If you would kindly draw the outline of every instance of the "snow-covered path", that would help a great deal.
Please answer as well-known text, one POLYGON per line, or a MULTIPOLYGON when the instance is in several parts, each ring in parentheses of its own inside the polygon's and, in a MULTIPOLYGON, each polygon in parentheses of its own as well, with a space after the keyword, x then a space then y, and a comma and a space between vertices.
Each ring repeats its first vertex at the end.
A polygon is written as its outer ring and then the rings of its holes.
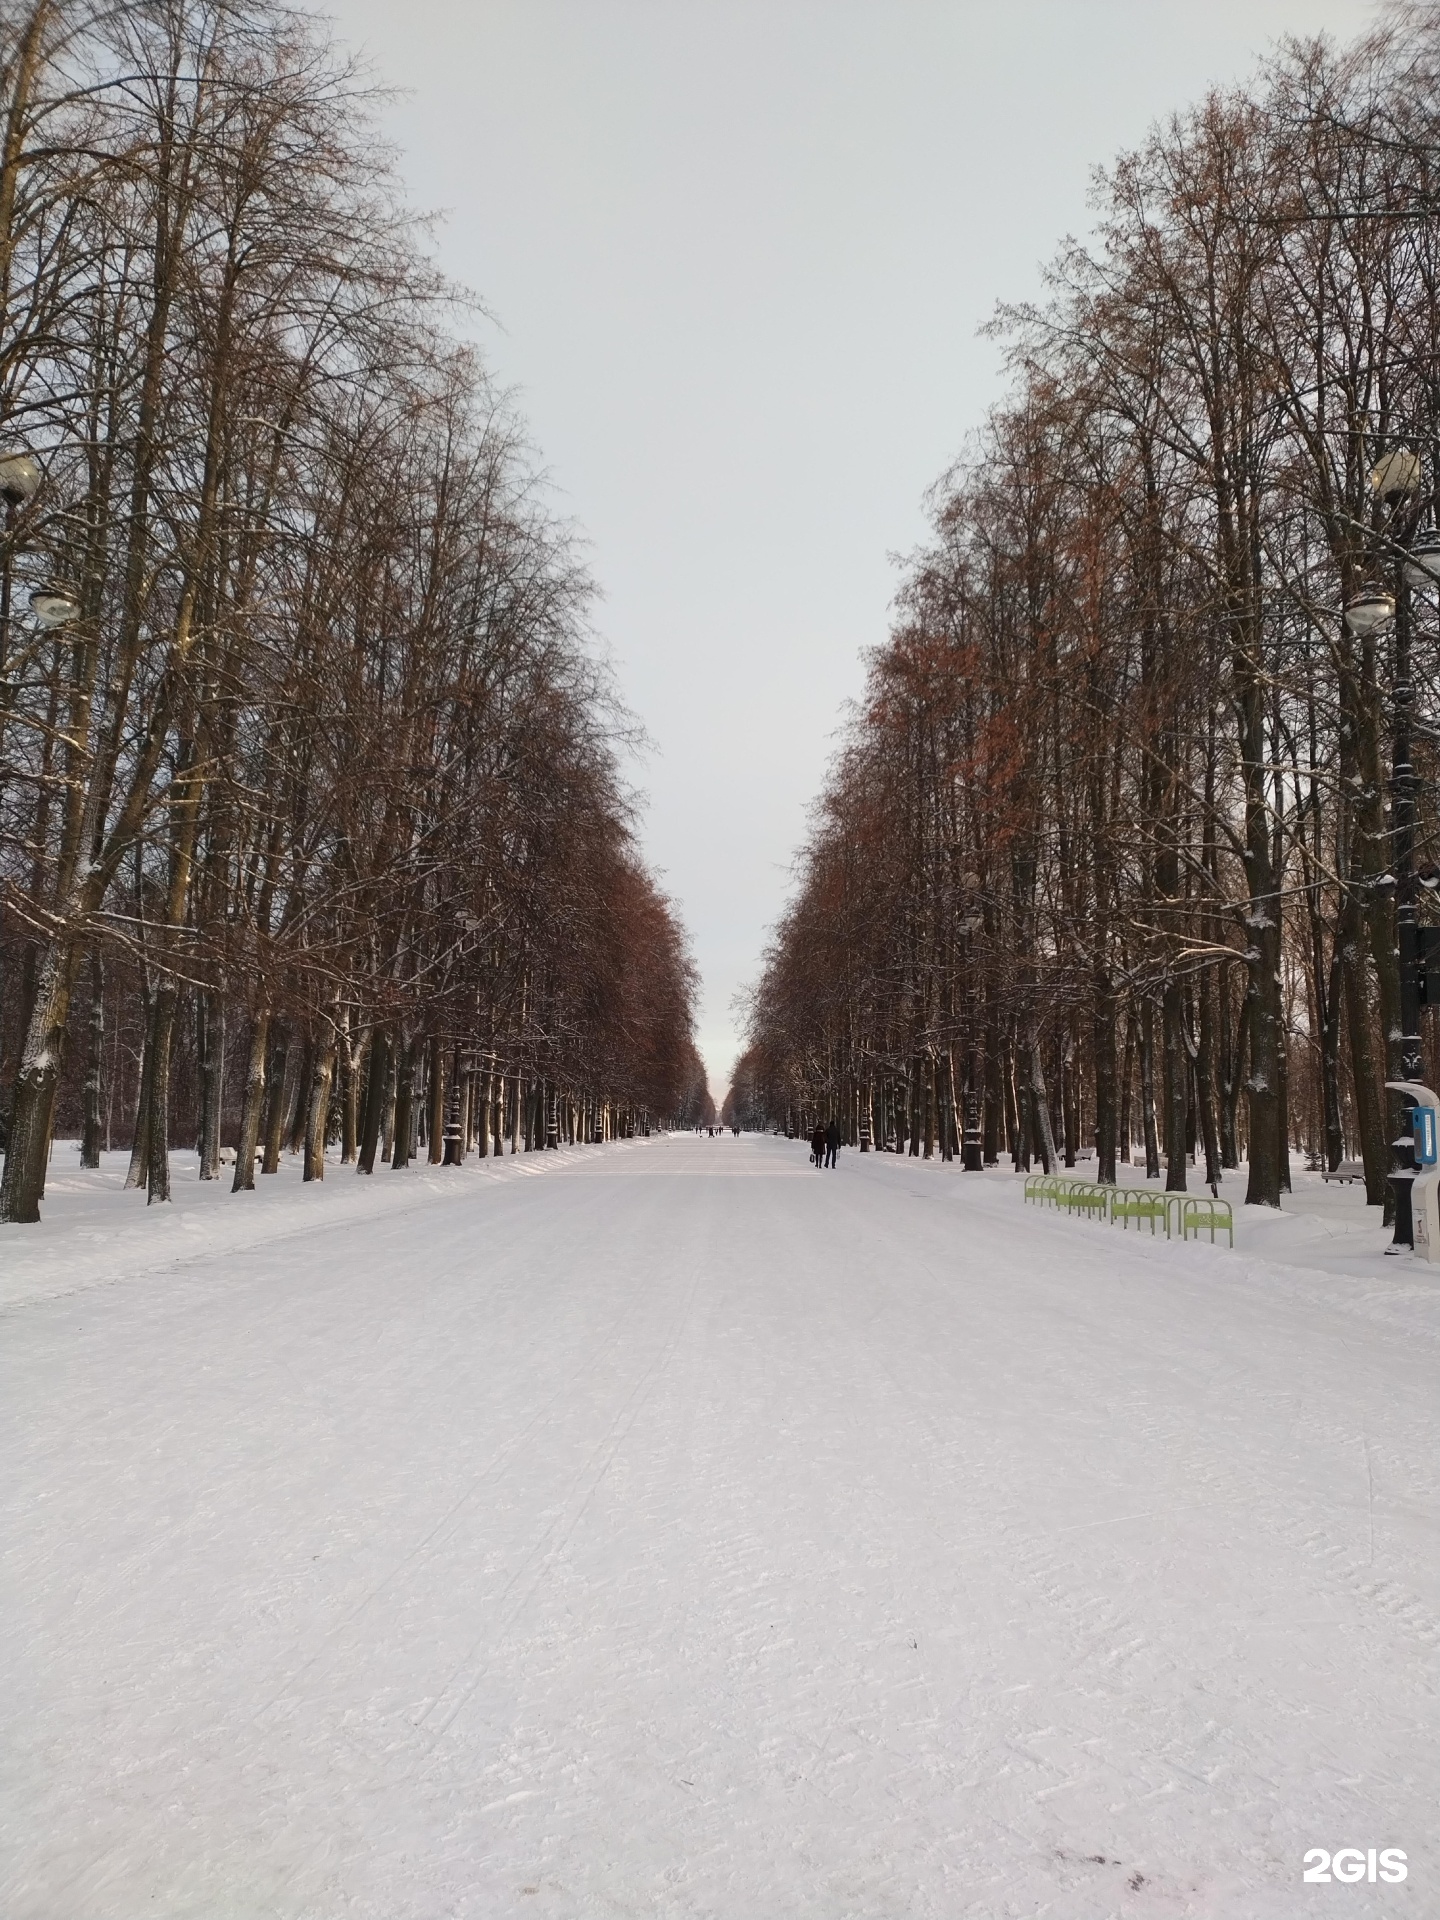
POLYGON ((472 1190, 378 1211, 207 1256, 167 1241, 165 1268, 14 1306, 4 1316, 3 1854, 0 1909, 9 1920, 694 1915, 724 1920, 1195 1914, 1247 1920, 1440 1914, 1438 1285, 1410 1265, 1391 1282, 1289 1272, 1226 1251, 1162 1246, 1022 1208, 1017 1182, 849 1154, 823 1175, 786 1141, 676 1138, 571 1154, 530 1179, 448 1175, 472 1190), (1301 1886, 1307 1848, 1404 1848, 1405 1885, 1301 1886))

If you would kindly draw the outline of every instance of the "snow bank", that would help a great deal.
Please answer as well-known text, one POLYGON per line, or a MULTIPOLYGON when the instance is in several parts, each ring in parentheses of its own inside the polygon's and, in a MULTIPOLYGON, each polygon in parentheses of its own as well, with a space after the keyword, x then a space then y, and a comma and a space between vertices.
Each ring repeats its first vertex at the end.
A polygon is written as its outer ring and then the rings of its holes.
POLYGON ((321 1192, 281 1175, 251 1201, 184 1183, 171 1213, 58 1170, 44 1227, 6 1234, 0 1259, 31 1261, 25 1305, 2 1314, 0 1527, 8 1570, 1 1656, 0 1909, 8 1919, 489 1920, 501 1916, 922 1920, 1192 1916, 1194 1920, 1419 1920, 1440 1910, 1434 1791, 1440 1776, 1440 1447, 1433 1286, 1419 1268, 1383 1260, 1368 1222, 1336 1257, 1364 1273, 1302 1266, 1287 1226, 1243 1220, 1238 1250, 1172 1245, 1024 1207, 1017 1178, 844 1154, 835 1173, 811 1170, 799 1142, 674 1138, 445 1172, 328 1178, 321 1192), (1403 1848, 1405 1884, 1306 1886, 1306 1852, 1403 1848))

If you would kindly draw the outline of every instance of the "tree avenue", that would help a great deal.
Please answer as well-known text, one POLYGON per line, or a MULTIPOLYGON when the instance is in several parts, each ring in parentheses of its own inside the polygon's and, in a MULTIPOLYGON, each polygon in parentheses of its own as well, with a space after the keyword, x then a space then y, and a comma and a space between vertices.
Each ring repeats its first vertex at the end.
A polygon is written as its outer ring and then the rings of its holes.
POLYGON ((620 761, 630 728, 587 644, 591 584, 542 503, 519 427, 445 323, 456 298, 417 249, 352 77, 308 23, 268 0, 31 0, 0 22, 0 498, 5 506, 0 571, 0 1021, 6 1133, 0 1220, 36 1221, 56 1124, 81 1131, 86 1165, 115 1134, 132 1147, 129 1184, 168 1198, 172 1140, 198 1143, 202 1179, 234 1151, 236 1190, 292 1148, 322 1178, 327 1140, 360 1171, 625 1134, 698 1111, 705 1087, 692 1036, 693 969, 678 920, 638 856, 620 761))
POLYGON ((1094 242, 1067 247, 1050 270, 1047 302, 999 314, 1012 377, 1008 396, 934 495, 934 542, 908 564, 891 639, 871 660, 866 694, 815 811, 794 897, 768 951, 725 1115, 804 1131, 832 1112, 862 1146, 1049 1167, 1093 1145, 1103 1181, 1134 1151, 1181 1189, 1191 1155, 1209 1180, 1246 1158, 1250 1202, 1278 1206, 1296 1146, 1332 1170, 1347 1153, 1362 1159, 1368 1200, 1386 1202, 1391 1080, 1414 1077, 1422 1023, 1403 1003, 1396 923, 1435 917, 1440 545, 1433 528, 1440 412, 1440 39, 1432 9, 1400 9, 1360 45, 1288 44, 1247 90, 1211 94, 1098 177, 1094 242))

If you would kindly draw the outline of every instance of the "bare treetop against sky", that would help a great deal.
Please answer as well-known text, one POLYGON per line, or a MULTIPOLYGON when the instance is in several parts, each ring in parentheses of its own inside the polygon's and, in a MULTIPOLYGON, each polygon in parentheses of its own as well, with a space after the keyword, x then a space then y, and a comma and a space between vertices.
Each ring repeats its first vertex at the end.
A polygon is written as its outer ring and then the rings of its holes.
POLYGON ((445 268, 480 294, 497 324, 481 331, 488 363, 519 394, 563 506, 586 531, 622 690, 658 749, 641 773, 650 801, 643 837, 691 929, 704 979, 700 1041, 718 1097, 737 1048, 730 1000, 753 975, 845 702, 861 689, 861 650, 885 638, 896 554, 924 536, 923 496, 999 392, 995 348, 976 334, 998 299, 1028 296, 1060 237, 1084 230, 1089 171, 1212 83, 1241 78, 1277 36, 1325 31, 1347 39, 1373 18, 1362 0, 1219 0, 1184 8, 1143 0, 1024 0, 907 4, 905 0, 647 0, 338 0, 338 33, 370 56, 379 78, 409 90, 387 116, 415 202, 447 212, 438 243, 445 268))

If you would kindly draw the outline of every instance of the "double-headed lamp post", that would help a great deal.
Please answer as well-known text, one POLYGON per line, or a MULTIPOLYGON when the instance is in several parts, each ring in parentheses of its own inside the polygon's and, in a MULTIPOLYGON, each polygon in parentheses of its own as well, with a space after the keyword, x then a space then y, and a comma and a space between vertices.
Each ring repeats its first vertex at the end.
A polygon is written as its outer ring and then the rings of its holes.
POLYGON ((1410 715, 1413 704, 1410 664, 1412 592, 1432 593, 1440 579, 1440 535, 1433 527, 1422 531, 1411 529, 1408 547, 1400 562, 1396 617, 1396 744, 1397 942, 1401 964, 1401 1001, 1405 1079, 1412 1082, 1424 1082, 1420 1032, 1421 1008, 1431 1001, 1430 989, 1440 951, 1440 930, 1420 927, 1418 911, 1419 891, 1415 866, 1415 780, 1410 758, 1410 715), (1404 781, 1399 779, 1403 745, 1404 781))
MULTIPOLYGON (((35 498, 43 478, 39 462, 28 449, 13 447, 0 450, 0 501, 4 502, 5 518, 3 553, 0 557, 0 641, 8 641, 12 593, 15 522, 18 512, 35 498)), ((46 630, 65 625, 77 618, 80 611, 78 596, 66 583, 51 581, 29 593, 29 609, 37 625, 46 630)))
MULTIPOLYGON (((1419 1030, 1419 989, 1416 944, 1416 905, 1414 888, 1413 773, 1410 755, 1410 688, 1408 674, 1408 621, 1403 618, 1397 598, 1381 585, 1366 586, 1345 605, 1345 623, 1353 635, 1364 640, 1392 622, 1395 628, 1395 677, 1393 707, 1391 804, 1392 810, 1387 879, 1393 890, 1398 971, 1400 1042, 1399 1079, 1405 1082, 1422 1078, 1419 1030)), ((1393 1198, 1393 1240, 1386 1252, 1395 1253, 1414 1246, 1411 1192, 1416 1170, 1407 1108, 1395 1122, 1389 1177, 1393 1198)))
MULTIPOLYGON (((1440 576, 1440 535, 1416 532, 1414 502, 1419 492, 1419 460, 1402 448, 1382 462, 1371 476, 1373 490, 1392 511, 1392 529, 1402 550, 1393 594, 1382 585, 1367 585, 1346 604, 1344 617, 1349 630, 1362 640, 1394 622, 1394 667, 1389 878, 1393 885, 1399 1000, 1400 1082, 1415 1084, 1424 1082, 1420 1027, 1424 941, 1418 922, 1415 862, 1415 789, 1411 747, 1413 692, 1410 669, 1410 588, 1433 585, 1440 576)), ((1390 1254, 1414 1247, 1411 1191, 1417 1170, 1408 1113, 1397 1121, 1389 1178, 1394 1198, 1394 1231, 1390 1254)))

